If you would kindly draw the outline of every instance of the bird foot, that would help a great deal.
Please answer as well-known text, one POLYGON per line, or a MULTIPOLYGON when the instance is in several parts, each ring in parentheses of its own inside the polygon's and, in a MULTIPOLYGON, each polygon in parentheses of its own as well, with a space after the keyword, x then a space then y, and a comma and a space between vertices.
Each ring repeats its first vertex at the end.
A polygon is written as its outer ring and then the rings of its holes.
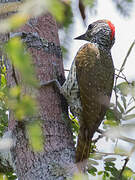
POLYGON ((57 79, 58 75, 57 66, 59 66, 55 63, 52 63, 53 72, 52 70, 53 74, 53 79, 46 82, 40 82, 40 87, 48 86, 53 85, 55 85, 59 91, 61 95, 62 93, 63 95, 62 90, 62 89, 61 85, 57 79))
POLYGON ((51 80, 46 82, 40 82, 40 87, 48 86, 53 85, 55 85, 58 89, 61 95, 62 93, 62 89, 60 84, 58 80, 56 79, 51 80))

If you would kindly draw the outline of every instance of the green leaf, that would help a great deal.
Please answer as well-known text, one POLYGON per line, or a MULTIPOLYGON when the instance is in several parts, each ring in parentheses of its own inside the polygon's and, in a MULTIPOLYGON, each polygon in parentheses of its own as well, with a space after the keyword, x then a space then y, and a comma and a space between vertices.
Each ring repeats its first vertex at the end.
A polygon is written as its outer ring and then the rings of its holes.
POLYGON ((113 162, 105 162, 105 165, 108 166, 114 167, 115 165, 115 163, 113 162))
POLYGON ((42 131, 41 124, 38 120, 37 122, 30 123, 27 127, 26 126, 29 138, 29 141, 31 146, 33 150, 38 152, 42 152, 44 148, 43 143, 43 135, 42 131))
POLYGON ((116 109, 108 109, 106 113, 106 120, 104 120, 104 125, 115 126, 117 126, 119 124, 119 120, 120 120, 122 116, 120 112, 116 109))
POLYGON ((3 74, 0 75, 1 77, 1 81, 0 86, 2 87, 6 86, 7 81, 5 75, 3 74))
POLYGON ((109 177, 109 173, 105 171, 104 174, 106 177, 109 177))
POLYGON ((131 115, 124 116, 123 119, 124 120, 130 120, 135 118, 135 114, 129 114, 131 115))
POLYGON ((119 173, 119 171, 115 168, 115 164, 113 162, 109 161, 110 162, 105 162, 105 170, 110 172, 114 177, 118 177, 119 173))
POLYGON ((48 9, 51 13, 56 19, 56 20, 61 22, 62 20, 63 22, 64 16, 64 9, 65 11, 64 7, 65 8, 63 3, 58 0, 50 0, 46 3, 48 3, 48 9))
POLYGON ((133 174, 133 172, 129 170, 125 170, 123 173, 123 177, 124 176, 128 178, 131 178, 133 174))
POLYGON ((121 96, 121 99, 123 103, 125 109, 125 111, 127 107, 126 102, 126 98, 123 96, 121 96))
POLYGON ((17 176, 13 175, 9 177, 8 176, 8 180, 17 180, 17 176))
MULTIPOLYGON (((5 67, 4 62, 2 62, 1 73, 2 74, 6 75, 4 74, 6 74, 6 65, 5 67)), ((3 61, 3 60, 2 59, 2 61, 3 61)))
POLYGON ((84 0, 82 1, 85 6, 90 6, 91 8, 94 7, 95 3, 95 0, 84 0))
POLYGON ((14 87, 10 89, 9 94, 10 95, 7 101, 8 107, 14 111, 16 119, 18 120, 22 120, 27 117, 28 118, 29 118, 36 114, 38 109, 37 107, 37 103, 35 99, 28 95, 25 95, 21 97, 20 96, 21 91, 19 87, 14 87))
POLYGON ((37 81, 35 75, 34 66, 32 65, 32 61, 31 57, 24 49, 24 47, 20 39, 21 38, 13 38, 11 39, 10 39, 8 43, 5 45, 5 49, 14 66, 16 67, 14 68, 17 68, 20 73, 21 73, 23 81, 28 84, 33 86, 37 86, 37 81))
POLYGON ((27 14, 20 13, 16 13, 18 14, 15 14, 8 19, 7 22, 7 26, 11 27, 10 28, 10 29, 14 30, 12 29, 16 29, 23 25, 28 21, 29 17, 27 14))
POLYGON ((116 119, 115 116, 115 114, 113 110, 112 109, 108 109, 106 113, 106 118, 107 120, 112 121, 116 119))
POLYGON ((117 121, 115 121, 105 120, 104 123, 104 125, 113 126, 117 126, 118 125, 117 121))
POLYGON ((116 161, 116 158, 105 158, 104 160, 105 162, 109 162, 116 161))
POLYGON ((92 165, 98 165, 100 164, 96 161, 95 160, 89 159, 88 163, 88 167, 90 163, 90 167, 92 165))
POLYGON ((15 98, 19 97, 21 93, 21 88, 19 86, 15 86, 11 88, 10 89, 9 93, 10 97, 15 98))
POLYGON ((88 173, 94 176, 96 176, 97 169, 96 168, 92 166, 89 170, 88 168, 88 173))
POLYGON ((120 92, 123 96, 127 96, 128 95, 130 91, 129 84, 127 82, 123 82, 121 83, 116 86, 119 90, 120 92))
MULTIPOLYGON (((3 100, 4 97, 5 97, 5 95, 3 91, 0 91, 0 100, 3 100)), ((1 104, 0 104, 1 107, 1 104)), ((1 102, 2 103, 2 102, 1 102)))
POLYGON ((102 175, 104 172, 105 171, 100 171, 99 170, 98 175, 102 175))
POLYGON ((36 101, 34 99, 27 95, 25 95, 20 102, 16 104, 15 109, 15 115, 18 120, 21 120, 25 118, 26 117, 30 117, 34 115, 35 113, 36 115, 37 109, 36 101))
POLYGON ((74 132, 77 134, 78 134, 79 128, 80 127, 79 124, 78 120, 75 118, 74 117, 72 114, 69 114, 72 121, 72 125, 73 131, 74 132))
POLYGON ((104 155, 100 154, 96 154, 94 153, 90 155, 90 158, 97 160, 102 160, 102 159, 104 155))
MULTIPOLYGON (((63 28, 68 28, 69 26, 73 21, 73 17, 72 8, 71 1, 63 1, 62 4, 64 8, 62 9, 64 9, 63 12, 64 15, 62 21, 57 22, 61 25, 60 28, 63 27, 61 28, 65 27, 63 28)), ((63 46, 64 50, 63 48, 62 52, 65 52, 65 49, 67 51, 63 46)), ((65 32, 66 34, 66 31, 65 32)))
POLYGON ((124 109, 119 102, 118 100, 117 103, 117 104, 121 113, 124 113, 124 109))
POLYGON ((130 168, 126 167, 125 168, 125 169, 123 173, 123 176, 129 178, 131 178, 134 173, 133 172, 130 168))
POLYGON ((131 85, 130 83, 131 93, 132 97, 135 97, 135 81, 132 81, 131 85))
POLYGON ((135 107, 134 105, 133 107, 126 111, 126 115, 127 114, 132 111, 135 107))

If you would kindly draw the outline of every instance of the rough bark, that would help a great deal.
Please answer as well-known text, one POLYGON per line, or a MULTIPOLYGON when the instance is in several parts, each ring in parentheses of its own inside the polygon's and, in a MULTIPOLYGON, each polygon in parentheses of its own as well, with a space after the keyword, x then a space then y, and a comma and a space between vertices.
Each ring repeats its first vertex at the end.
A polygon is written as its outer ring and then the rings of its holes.
MULTIPOLYGON (((68 176, 71 176, 75 170, 74 161, 74 146, 72 134, 69 121, 67 114, 67 107, 64 99, 59 93, 56 88, 50 85, 51 86, 42 87, 38 89, 37 96, 39 107, 39 113, 37 116, 41 119, 43 123, 44 145, 44 152, 39 153, 32 151, 29 145, 28 138, 26 134, 25 124, 24 122, 20 123, 16 121, 12 112, 10 114, 8 129, 11 133, 14 140, 14 146, 10 150, 12 161, 12 165, 17 175, 19 180, 37 180, 42 179, 51 180, 55 179, 61 180, 68 176)), ((30 44, 28 47, 28 49, 31 54, 33 58, 33 64, 35 65, 37 77, 40 82, 48 81, 53 79, 53 68, 54 64, 56 65, 58 74, 58 78, 61 84, 63 83, 64 79, 64 72, 62 58, 59 45, 58 31, 57 26, 55 21, 49 13, 41 17, 31 19, 28 23, 17 31, 22 33, 26 35, 31 35, 30 44), (40 44, 38 39, 35 44, 32 38, 36 33, 36 37, 47 40, 49 42, 46 47, 40 44)), ((7 75, 8 85, 12 87, 16 85, 11 64, 9 63, 7 67, 7 75)), ((1 159, 1 153, 0 155, 0 161, 1 159)))

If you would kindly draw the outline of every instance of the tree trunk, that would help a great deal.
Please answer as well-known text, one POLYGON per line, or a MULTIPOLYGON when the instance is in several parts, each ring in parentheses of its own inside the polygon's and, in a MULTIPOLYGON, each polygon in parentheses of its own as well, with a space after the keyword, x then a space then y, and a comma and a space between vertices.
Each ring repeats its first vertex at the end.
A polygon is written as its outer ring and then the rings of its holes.
MULTIPOLYGON (((10 150, 12 161, 12 165, 19 180, 37 180, 41 179, 52 180, 56 179, 61 180, 66 178, 64 177, 72 176, 75 170, 74 159, 74 154, 75 152, 72 134, 69 119, 67 113, 67 105, 65 100, 59 93, 56 88, 51 85, 39 88, 37 95, 38 102, 39 106, 39 114, 35 118, 39 117, 43 121, 44 146, 44 152, 35 152, 30 148, 24 122, 20 123, 16 121, 11 111, 9 118, 8 132, 11 132, 14 142, 14 146, 10 150)), ((64 81, 64 72, 62 58, 60 48, 58 35, 58 31, 56 23, 52 16, 49 13, 40 17, 30 19, 28 23, 18 30, 16 31, 21 33, 23 37, 23 33, 27 36, 26 40, 26 44, 30 42, 28 49, 31 54, 33 58, 33 62, 36 68, 37 79, 41 82, 45 82, 53 79, 53 71, 54 63, 57 68, 58 79, 62 85, 64 81), (40 38, 44 39, 48 41, 47 46, 42 46, 40 38), (35 36, 38 37, 35 41, 35 36)), ((11 87, 15 86, 16 84, 12 67, 10 62, 7 67, 7 77, 8 85, 11 87)), ((0 163, 2 165, 1 160, 0 163)))

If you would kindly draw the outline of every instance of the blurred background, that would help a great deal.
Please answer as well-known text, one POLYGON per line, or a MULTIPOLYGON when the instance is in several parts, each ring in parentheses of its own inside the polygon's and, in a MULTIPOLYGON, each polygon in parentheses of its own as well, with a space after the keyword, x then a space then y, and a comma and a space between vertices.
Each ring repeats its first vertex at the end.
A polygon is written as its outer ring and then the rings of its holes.
MULTIPOLYGON (((119 69, 122 63, 131 44, 134 41, 135 37, 135 5, 134 0, 97 0, 85 0, 80 1, 80 3, 84 7, 79 9, 79 2, 78 0, 72 0, 72 9, 73 15, 72 22, 68 27, 65 32, 64 34, 63 30, 61 30, 59 32, 61 43, 62 44, 63 44, 67 51, 64 55, 64 62, 66 69, 69 69, 72 62, 80 46, 87 42, 83 41, 74 40, 74 38, 85 32, 89 24, 99 19, 107 19, 111 21, 115 26, 116 35, 116 40, 114 45, 112 49, 112 54, 114 62, 115 68, 119 69)), ((128 80, 134 80, 134 76, 135 72, 134 73, 135 61, 135 46, 126 64, 126 67, 124 71, 125 75, 127 76, 128 80)))

